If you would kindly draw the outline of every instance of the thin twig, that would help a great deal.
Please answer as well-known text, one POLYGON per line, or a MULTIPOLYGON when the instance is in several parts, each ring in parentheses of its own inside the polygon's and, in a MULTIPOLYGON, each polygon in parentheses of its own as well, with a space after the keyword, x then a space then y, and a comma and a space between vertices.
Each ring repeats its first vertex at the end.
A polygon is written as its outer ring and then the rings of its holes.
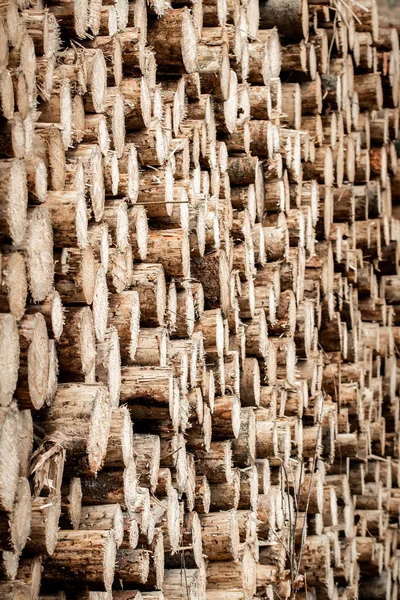
POLYGON ((318 432, 317 437, 315 452, 313 460, 313 467, 311 475, 305 510, 305 514, 302 531, 301 541, 298 562, 296 578, 298 577, 299 573, 305 540, 306 534, 306 522, 311 494, 314 473, 318 458, 318 441, 320 433, 322 426, 322 414, 324 402, 321 402, 321 408, 319 418, 318 432))
MULTIPOLYGON (((304 461, 304 457, 301 462, 301 466, 299 479, 298 486, 298 494, 297 492, 298 498, 300 495, 300 490, 303 473, 304 461)), ((294 528, 294 532, 296 532, 297 523, 299 514, 299 504, 297 501, 297 506, 296 510, 294 528)), ((300 569, 299 568, 299 563, 296 567, 296 570, 300 569)))
MULTIPOLYGON (((295 558, 294 556, 295 552, 294 546, 295 542, 295 532, 293 532, 292 527, 291 504, 288 498, 289 522, 289 551, 291 571, 292 584, 294 580, 293 577, 295 570, 295 564, 294 566, 295 558)), ((286 481, 286 485, 288 493, 289 498, 290 498, 289 481, 287 473, 286 467, 283 461, 281 459, 281 464, 283 469, 286 481)))
MULTIPOLYGON (((335 35, 332 35, 332 37, 329 49, 328 56, 328 65, 327 74, 329 74, 329 70, 331 54, 332 53, 333 45, 335 39, 335 35)), ((335 15, 333 23, 333 31, 335 32, 337 20, 337 12, 335 12, 335 15)))
MULTIPOLYGON (((345 8, 349 11, 357 22, 361 25, 361 21, 357 15, 354 12, 347 4, 344 0, 337 0, 342 3, 345 8)), ((354 0, 349 0, 352 1, 354 0)))
POLYGON ((185 581, 186 594, 187 600, 189 600, 189 588, 188 584, 187 577, 186 569, 184 552, 181 552, 181 569, 183 568, 184 575, 185 581))
POLYGON ((356 0, 347 0, 350 2, 353 4, 354 4, 366 12, 370 12, 370 9, 367 7, 361 4, 356 0))

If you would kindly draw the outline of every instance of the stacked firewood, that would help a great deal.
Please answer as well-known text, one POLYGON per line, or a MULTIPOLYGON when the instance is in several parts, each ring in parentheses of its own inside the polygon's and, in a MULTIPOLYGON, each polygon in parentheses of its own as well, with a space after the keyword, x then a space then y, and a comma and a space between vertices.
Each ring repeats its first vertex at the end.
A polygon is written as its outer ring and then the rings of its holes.
POLYGON ((400 169, 396 147, 399 130, 400 55, 397 30, 380 27, 375 0, 105 0, 47 1, 5 0, 0 9, 0 599, 157 600, 238 600, 243 598, 396 600, 400 595, 400 355, 400 169))

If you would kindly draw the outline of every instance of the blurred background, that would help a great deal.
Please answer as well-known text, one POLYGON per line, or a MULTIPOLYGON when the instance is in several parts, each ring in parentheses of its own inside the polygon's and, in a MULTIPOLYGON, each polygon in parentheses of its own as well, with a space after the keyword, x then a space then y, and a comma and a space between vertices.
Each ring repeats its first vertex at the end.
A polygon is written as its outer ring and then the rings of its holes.
POLYGON ((396 27, 400 31, 400 0, 377 0, 379 8, 379 14, 383 18, 387 25, 392 25, 396 27))

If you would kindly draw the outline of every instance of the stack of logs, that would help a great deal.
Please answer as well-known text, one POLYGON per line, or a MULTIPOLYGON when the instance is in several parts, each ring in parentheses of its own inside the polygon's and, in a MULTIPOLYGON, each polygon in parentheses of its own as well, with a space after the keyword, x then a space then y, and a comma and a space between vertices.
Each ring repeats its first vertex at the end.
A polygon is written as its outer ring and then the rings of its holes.
POLYGON ((238 600, 243 598, 356 600, 400 598, 400 356, 400 167, 395 144, 399 131, 400 54, 397 31, 379 27, 375 0, 163 0, 41 0, 5 0, 0 5, 0 550, 0 598, 38 600, 238 600))

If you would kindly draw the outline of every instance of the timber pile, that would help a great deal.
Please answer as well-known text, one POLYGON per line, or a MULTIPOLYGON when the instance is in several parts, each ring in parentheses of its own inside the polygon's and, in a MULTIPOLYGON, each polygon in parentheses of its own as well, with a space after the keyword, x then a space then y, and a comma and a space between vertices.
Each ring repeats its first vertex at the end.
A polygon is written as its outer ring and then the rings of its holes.
POLYGON ((48 0, 6 0, 0 6, 0 244, 0 485, 1 599, 236 600, 243 598, 396 599, 400 597, 400 405, 398 393, 400 382, 400 168, 395 146, 399 128, 399 42, 396 30, 379 27, 375 1, 281 0, 153 0, 48 0))

